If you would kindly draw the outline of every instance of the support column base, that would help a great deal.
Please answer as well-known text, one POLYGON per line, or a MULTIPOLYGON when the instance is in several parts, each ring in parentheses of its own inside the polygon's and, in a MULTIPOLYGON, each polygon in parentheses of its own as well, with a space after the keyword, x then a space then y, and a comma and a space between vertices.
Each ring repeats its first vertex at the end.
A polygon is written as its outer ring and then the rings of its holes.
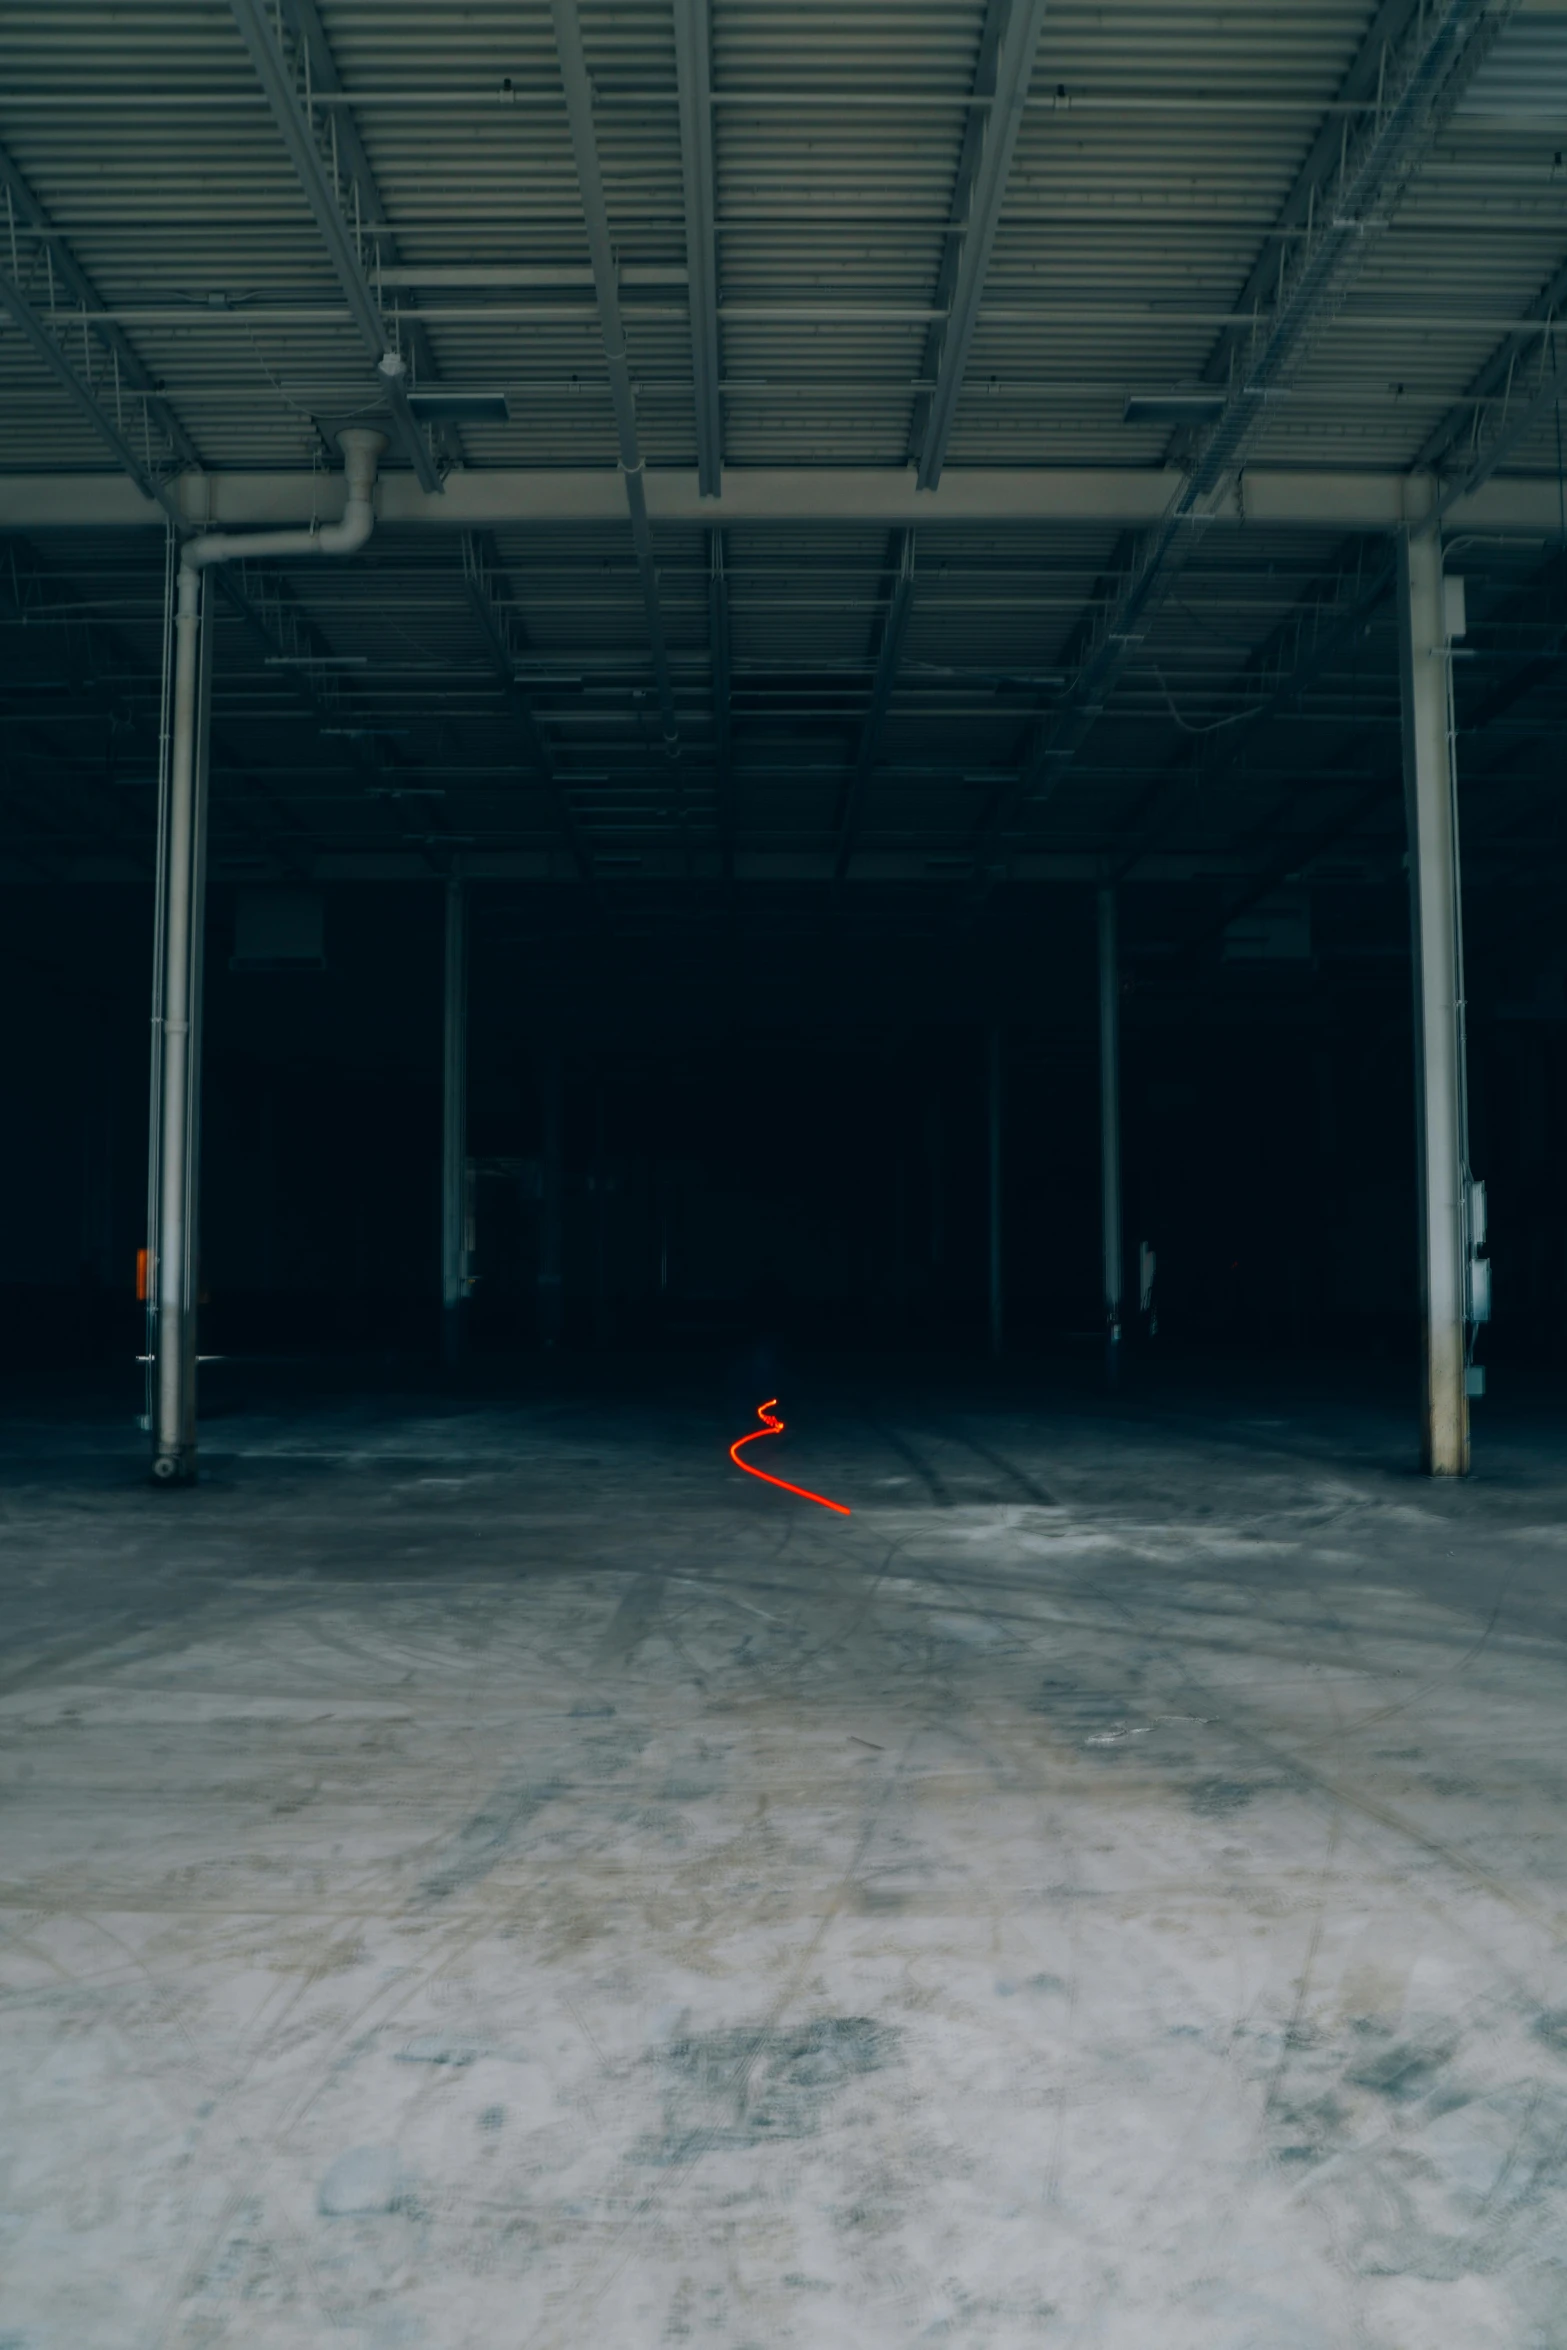
POLYGON ((1423 1402, 1422 1467, 1425 1474, 1435 1477, 1468 1475, 1470 1468, 1470 1433, 1461 1332, 1447 1328, 1428 1334, 1423 1402))

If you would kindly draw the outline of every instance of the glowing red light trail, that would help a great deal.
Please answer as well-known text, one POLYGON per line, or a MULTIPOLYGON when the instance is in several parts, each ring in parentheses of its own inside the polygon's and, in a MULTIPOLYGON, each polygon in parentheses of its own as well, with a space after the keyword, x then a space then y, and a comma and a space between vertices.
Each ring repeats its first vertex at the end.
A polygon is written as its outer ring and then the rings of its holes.
POLYGON ((815 1503, 830 1511, 844 1515, 853 1514, 848 1507, 754 1467, 740 1457, 742 1448, 764 1438, 780 1435, 787 1424, 775 1414, 776 1397, 758 1405, 758 1416, 764 1425, 740 1437, 729 1448, 730 1456, 737 1466, 748 1474, 815 1503))

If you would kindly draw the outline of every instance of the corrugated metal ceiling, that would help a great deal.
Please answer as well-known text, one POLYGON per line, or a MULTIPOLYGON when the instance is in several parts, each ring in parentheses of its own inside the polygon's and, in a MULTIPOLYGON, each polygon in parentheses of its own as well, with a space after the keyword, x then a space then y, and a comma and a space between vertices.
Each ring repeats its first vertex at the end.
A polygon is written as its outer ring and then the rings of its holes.
MULTIPOLYGON (((1375 98, 1342 96, 1379 12, 1365 0, 1061 0, 1047 9, 949 443, 948 464, 1155 466, 1170 453, 1170 428, 1122 422, 1126 396, 1224 377, 1237 303, 1255 268, 1302 233, 1282 224, 1303 165, 1325 128, 1360 134, 1375 98)), ((16 0, 0 14, 0 141, 211 468, 331 464, 330 432, 375 404, 373 369, 226 0, 16 0)), ((986 0, 712 0, 710 19, 720 391, 725 464, 905 466, 918 452, 922 393, 944 321, 944 258, 970 231, 960 167, 985 40, 986 0)), ((718 826, 727 740, 739 845, 832 852, 902 558, 899 533, 848 526, 728 531, 722 553, 733 678, 728 735, 715 706, 715 550, 702 530, 661 531, 656 548, 684 758, 674 779, 660 761, 646 619, 627 529, 499 530, 492 553, 519 662, 563 785, 593 838, 658 844, 680 818, 704 855, 718 826)), ((512 419, 448 435, 443 458, 471 466, 613 466, 615 425, 549 8, 542 0, 320 0, 341 96, 313 99, 321 136, 356 125, 397 246, 394 265, 362 212, 354 223, 393 336, 416 314, 440 381, 505 391, 512 419)), ((1567 262, 1567 8, 1514 15, 1247 453, 1288 465, 1407 466, 1455 416, 1483 438, 1554 362, 1554 320, 1525 337, 1499 391, 1463 406, 1491 359, 1567 262)), ((386 530, 354 567, 288 570, 267 589, 310 634, 318 666, 290 672, 238 618, 222 621, 218 714, 254 773, 252 831, 281 806, 306 841, 553 846, 552 798, 526 770, 448 541, 386 530)), ((918 534, 913 607, 864 814, 865 846, 961 853, 993 779, 1016 764, 1131 555, 1111 531, 1017 527, 918 534)), ((1211 728, 1246 713, 1295 613, 1353 578, 1366 550, 1322 537, 1214 539, 1162 609, 1080 774, 1020 835, 1114 850, 1149 786, 1211 728)), ((582 23, 645 462, 690 468, 698 454, 673 0, 582 0, 582 23)), ((155 695, 161 550, 68 533, 24 553, 97 682, 71 722, 89 731, 106 695, 142 715, 155 695)), ((18 333, 0 330, 0 467, 102 469, 107 451, 18 333)), ((1214 837, 1243 838, 1272 805, 1251 752, 1201 812, 1214 837)), ((1321 680, 1322 721, 1384 726, 1387 676, 1367 677, 1363 645, 1354 671, 1321 680)), ((11 210, 8 270, 47 307, 50 247, 11 210)), ((1557 412, 1547 405, 1506 464, 1551 473, 1561 460, 1557 412)), ((1280 776, 1299 768, 1296 721, 1269 736, 1280 776)), ((122 380, 115 413, 135 443, 143 404, 122 380)), ((28 599, 13 580, 12 642, 28 599)))

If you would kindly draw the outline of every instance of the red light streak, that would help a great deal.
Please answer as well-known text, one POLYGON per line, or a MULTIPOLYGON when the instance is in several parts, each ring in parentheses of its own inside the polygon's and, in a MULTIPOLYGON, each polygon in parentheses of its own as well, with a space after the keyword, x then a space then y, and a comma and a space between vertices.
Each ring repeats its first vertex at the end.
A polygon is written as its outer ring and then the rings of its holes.
POLYGON ((772 1398, 758 1406, 758 1416, 764 1425, 736 1439, 729 1449, 729 1453, 736 1466, 748 1474, 815 1503, 830 1511, 844 1515, 853 1514, 848 1507, 754 1467, 740 1457, 742 1448, 761 1439, 782 1434, 786 1424, 775 1412, 776 1398, 772 1398))

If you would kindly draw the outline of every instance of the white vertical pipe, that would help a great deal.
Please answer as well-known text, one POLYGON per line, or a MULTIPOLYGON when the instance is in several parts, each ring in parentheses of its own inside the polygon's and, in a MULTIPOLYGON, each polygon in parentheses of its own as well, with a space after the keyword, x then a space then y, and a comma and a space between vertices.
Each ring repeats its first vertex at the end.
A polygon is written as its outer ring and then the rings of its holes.
POLYGON ((214 633, 211 616, 211 595, 204 582, 201 596, 190 857, 189 991, 185 1135, 186 1199, 183 1286, 186 1308, 183 1319, 183 1441, 192 1476, 195 1472, 197 1433, 197 1330, 200 1301, 200 1200, 202 1052, 207 844, 214 633))
POLYGON ((175 642, 166 792, 160 788, 158 896, 156 907, 152 1129, 149 1151, 149 1406, 154 1476, 163 1482, 187 1481, 196 1474, 196 1315, 198 1300, 198 1205, 200 1036, 212 638, 205 581, 207 566, 236 557, 288 554, 348 555, 363 545, 374 528, 373 492, 383 435, 353 427, 339 435, 345 458, 346 494, 343 520, 323 528, 242 535, 208 533, 187 540, 179 552, 174 621, 175 642))
POLYGON ((1450 724, 1450 662, 1439 533, 1431 529, 1400 534, 1399 605, 1404 770, 1410 883, 1423 1348, 1422 1462, 1430 1475, 1463 1475, 1469 1468, 1469 1429, 1464 1367, 1464 1179, 1465 1159, 1461 918, 1456 791, 1450 724))
POLYGON ((172 715, 177 634, 176 625, 179 566, 178 541, 171 527, 166 540, 162 666, 160 697, 158 788, 148 1118, 148 1182, 145 1225, 147 1276, 145 1287, 145 1428, 151 1435, 157 1427, 158 1304, 157 1259, 161 1192, 162 1073, 169 815, 172 784, 172 715))
POLYGON ((204 767, 198 736, 207 709, 200 688, 203 589, 200 573, 181 563, 178 578, 171 756, 161 895, 163 916, 155 1247, 155 1367, 153 1403, 153 1470, 162 1482, 189 1479, 195 1472, 193 1373, 195 1280, 192 1240, 195 1049, 193 1026, 199 972, 195 964, 201 837, 197 792, 204 767))
POLYGON ((988 1173, 989 1177, 988 1258, 989 1345, 992 1354, 999 1357, 1003 1350, 1004 1336, 1003 1293, 1003 1088, 1002 1039, 999 1028, 991 1031, 988 1048, 988 1173))
POLYGON ((1098 940, 1103 1301, 1109 1374, 1113 1379, 1118 1365, 1123 1323, 1123 1264, 1119 1052, 1119 975, 1116 896, 1113 888, 1105 887, 1098 892, 1098 940))
POLYGON ((463 882, 450 878, 445 893, 444 1018, 442 1165, 442 1350, 449 1368, 460 1359, 462 1348, 462 1312, 468 1292, 467 1229, 467 1022, 468 1000, 467 907, 463 882))

